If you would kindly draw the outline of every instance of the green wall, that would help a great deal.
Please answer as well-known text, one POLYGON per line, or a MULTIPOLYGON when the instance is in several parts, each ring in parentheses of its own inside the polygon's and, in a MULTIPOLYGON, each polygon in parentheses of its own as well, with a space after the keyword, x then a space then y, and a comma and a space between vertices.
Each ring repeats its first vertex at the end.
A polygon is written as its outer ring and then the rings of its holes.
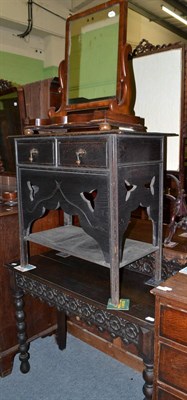
POLYGON ((116 92, 117 62, 118 40, 118 24, 113 24, 108 26, 96 29, 71 37, 70 71, 69 92, 69 97, 72 99, 77 97, 91 99, 110 96, 109 97, 115 96, 116 92))
POLYGON ((58 68, 54 66, 46 68, 45 69, 43 65, 43 61, 35 59, 6 52, 0 52, 0 78, 10 81, 16 84, 21 85, 52 77, 58 76, 58 68))

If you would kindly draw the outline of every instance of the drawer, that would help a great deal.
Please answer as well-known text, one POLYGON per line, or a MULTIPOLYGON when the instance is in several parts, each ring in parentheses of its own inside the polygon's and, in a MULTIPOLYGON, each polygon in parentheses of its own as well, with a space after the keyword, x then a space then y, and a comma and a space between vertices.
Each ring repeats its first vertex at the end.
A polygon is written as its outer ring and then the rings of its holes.
POLYGON ((160 323, 160 335, 167 338, 175 341, 179 343, 187 346, 187 310, 186 312, 182 310, 177 310, 163 305, 161 306, 160 323))
POLYGON ((136 138, 120 138, 119 136, 118 142, 119 162, 120 164, 137 163, 144 162, 142 163, 157 161, 162 161, 162 140, 159 138, 145 138, 143 137, 138 139, 136 138))
POLYGON ((184 399, 184 395, 183 397, 179 397, 171 394, 160 388, 158 388, 158 392, 155 400, 182 400, 184 399))
POLYGON ((107 168, 107 145, 105 140, 99 140, 99 138, 94 140, 79 140, 77 137, 76 140, 69 139, 60 140, 58 143, 58 165, 65 167, 82 168, 80 167, 87 168, 107 168))
POLYGON ((163 382, 187 394, 187 352, 186 353, 174 348, 167 345, 161 343, 159 351, 160 352, 159 359, 159 367, 158 372, 159 370, 158 377, 159 381, 163 382))
POLYGON ((44 141, 36 142, 38 141, 32 141, 18 142, 17 148, 18 154, 18 163, 20 164, 41 165, 54 165, 55 163, 55 148, 54 141, 48 140, 44 141))

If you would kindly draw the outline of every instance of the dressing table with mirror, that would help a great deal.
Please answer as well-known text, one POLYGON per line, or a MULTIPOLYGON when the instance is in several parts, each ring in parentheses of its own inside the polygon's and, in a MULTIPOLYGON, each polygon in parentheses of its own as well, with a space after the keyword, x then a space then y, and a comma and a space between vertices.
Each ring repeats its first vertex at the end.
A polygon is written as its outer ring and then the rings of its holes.
POLYGON ((143 358, 146 368, 144 374, 145 384, 144 389, 145 399, 152 399, 154 302, 149 292, 150 286, 156 286, 161 279, 162 245, 162 219, 164 148, 164 133, 147 133, 142 118, 133 114, 133 73, 130 59, 131 47, 126 44, 127 0, 113 0, 68 18, 66 28, 66 43, 65 60, 60 63, 59 70, 61 105, 58 110, 51 108, 49 112, 49 123, 42 125, 40 120, 25 129, 26 136, 15 138, 20 238, 20 265, 9 263, 15 299, 21 367, 22 372, 29 371, 28 350, 24 321, 23 294, 28 293, 52 306, 56 307, 60 313, 59 323, 58 338, 59 348, 65 348, 65 339, 66 315, 81 319, 86 323, 96 326, 101 331, 106 331, 114 338, 120 338, 125 344, 136 346, 138 355, 143 358), (140 206, 145 206, 152 223, 152 237, 151 242, 131 240, 125 236, 130 224, 131 213, 140 206), (63 209, 65 226, 31 234, 31 224, 43 216, 47 210, 63 209), (154 264, 150 276, 132 271, 129 267, 154 254, 154 264), (44 256, 30 257, 28 250, 28 243, 36 243, 49 248, 50 252, 44 256), (76 226, 71 223, 75 215, 78 220, 76 226), (91 59, 92 48, 95 53, 91 59), (114 19, 107 17, 112 14, 114 19), (113 69, 110 74, 110 64, 113 69))
MULTIPOLYGON (((123 258, 124 233, 129 223, 131 212, 141 204, 147 208, 153 223, 153 247, 138 249, 137 258, 154 251, 159 252, 154 278, 157 283, 160 279, 161 264, 162 222, 161 212, 162 208, 163 142, 164 134, 146 134, 142 118, 134 115, 132 107, 131 66, 128 55, 131 49, 126 43, 127 2, 115 0, 68 18, 66 29, 66 48, 65 59, 59 66, 60 87, 62 99, 59 110, 50 109, 51 126, 34 126, 33 131, 40 133, 15 140, 19 199, 19 207, 21 234, 21 266, 28 265, 27 241, 41 242, 46 245, 53 242, 54 250, 65 251, 80 258, 90 260, 91 249, 93 249, 92 261, 110 268, 111 274, 111 298, 114 305, 119 305, 119 268, 135 260, 123 258), (37 237, 29 234, 30 226, 34 220, 42 216, 46 209, 52 209, 62 207, 67 215, 78 215, 81 227, 75 228, 69 224, 62 231, 52 232, 37 237), (103 48, 107 49, 108 59, 107 64, 96 71, 97 82, 89 82, 94 73, 90 74, 88 60, 85 61, 87 50, 94 48, 93 60, 96 60, 94 70, 98 64, 99 55, 103 54, 103 48), (104 88, 104 76, 113 56, 110 46, 116 47, 116 36, 118 40, 118 51, 115 50, 116 60, 112 63, 115 68, 108 80, 111 84, 109 88, 104 88), (117 31, 113 44, 107 31, 117 31), (75 234, 76 252, 70 240, 73 234, 75 234), (108 17, 112 11, 116 15, 111 24, 107 22, 113 19, 108 17), (66 240, 60 245, 60 236, 66 240), (109 46, 105 43, 109 37, 109 46), (73 61, 76 55, 77 65, 73 61), (73 65, 79 72, 73 71, 73 65), (105 27, 103 19, 107 19, 105 27), (114 79, 114 71, 116 71, 116 79, 114 79), (79 42, 79 48, 74 49, 79 42), (85 65, 88 71, 86 75, 85 65), (103 97, 98 99, 99 94, 103 97)), ((134 255, 134 251, 130 245, 129 252, 134 255)))

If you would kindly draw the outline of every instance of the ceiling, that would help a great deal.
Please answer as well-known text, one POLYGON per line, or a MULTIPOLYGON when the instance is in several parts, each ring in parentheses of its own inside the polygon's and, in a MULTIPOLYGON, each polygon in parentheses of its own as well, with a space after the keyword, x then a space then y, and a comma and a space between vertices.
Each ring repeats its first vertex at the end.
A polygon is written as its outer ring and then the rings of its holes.
MULTIPOLYGON (((128 3, 129 8, 138 13, 144 16, 150 20, 160 25, 178 35, 183 39, 187 40, 187 26, 176 19, 172 17, 167 14, 161 9, 161 5, 164 5, 174 11, 182 17, 187 19, 187 0, 129 0, 128 3)), ((93 0, 59 0, 73 13, 79 12, 85 9, 90 8, 96 5, 100 4, 105 1, 93 0)))
POLYGON ((146 17, 150 20, 155 22, 167 29, 187 40, 187 26, 176 19, 170 16, 161 9, 161 5, 165 5, 167 7, 171 10, 174 11, 182 17, 187 19, 187 0, 147 0, 132 0, 128 2, 129 6, 132 10, 136 11, 146 17))

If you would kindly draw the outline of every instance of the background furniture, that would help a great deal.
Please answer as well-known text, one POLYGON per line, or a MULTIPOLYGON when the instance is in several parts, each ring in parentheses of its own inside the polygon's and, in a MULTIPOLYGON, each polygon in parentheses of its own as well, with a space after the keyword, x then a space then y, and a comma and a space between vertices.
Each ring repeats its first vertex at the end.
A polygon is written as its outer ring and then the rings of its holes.
POLYGON ((2 79, 0 81, 0 99, 1 103, 0 116, 0 173, 15 174, 15 156, 13 136, 20 135, 26 132, 27 134, 26 126, 33 123, 37 120, 40 123, 48 123, 48 111, 50 107, 58 109, 60 105, 61 96, 58 91, 59 87, 59 82, 58 78, 50 78, 44 80, 31 83, 21 86, 14 86, 9 82, 2 79))
POLYGON ((55 110, 60 107, 61 95, 58 90, 60 85, 58 78, 53 77, 55 78, 51 78, 26 84, 22 87, 24 99, 24 105, 22 115, 21 113, 22 124, 24 128, 23 130, 25 134, 29 134, 29 127, 27 128, 28 125, 39 124, 45 124, 49 123, 49 118, 48 111, 52 106, 55 110))
POLYGON ((154 393, 153 400, 187 400, 187 383, 186 379, 187 373, 187 275, 182 273, 178 273, 161 284, 161 287, 166 287, 172 290, 164 291, 156 288, 151 291, 156 297, 155 339, 155 358, 154 393))

